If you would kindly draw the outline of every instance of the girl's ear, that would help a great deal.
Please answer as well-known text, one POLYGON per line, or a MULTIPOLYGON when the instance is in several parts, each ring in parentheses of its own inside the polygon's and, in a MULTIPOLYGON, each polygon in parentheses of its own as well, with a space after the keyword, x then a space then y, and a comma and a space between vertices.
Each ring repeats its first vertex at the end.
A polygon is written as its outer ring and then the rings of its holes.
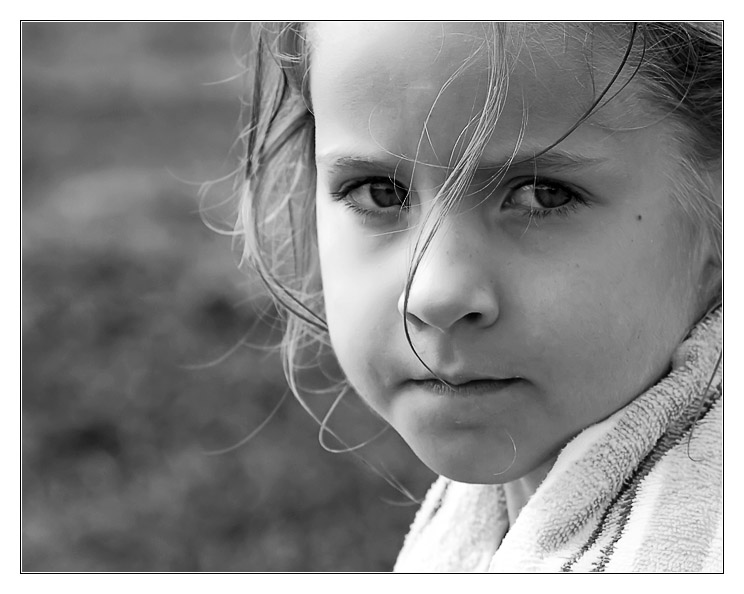
POLYGON ((706 221, 709 232, 705 234, 704 251, 704 266, 700 284, 700 288, 706 304, 713 308, 722 302, 722 196, 723 192, 722 183, 722 170, 718 168, 712 171, 707 172, 706 178, 707 186, 710 191, 709 196, 714 202, 708 210, 709 215, 716 220, 706 221))

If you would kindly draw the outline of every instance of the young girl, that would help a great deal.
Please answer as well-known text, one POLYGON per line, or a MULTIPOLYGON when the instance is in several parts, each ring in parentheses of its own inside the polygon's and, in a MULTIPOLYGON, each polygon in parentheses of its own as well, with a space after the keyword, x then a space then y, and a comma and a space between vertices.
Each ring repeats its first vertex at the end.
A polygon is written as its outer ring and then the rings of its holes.
POLYGON ((350 388, 405 439, 422 461, 441 476, 424 500, 395 566, 398 571, 716 571, 722 570, 721 203, 722 40, 719 25, 672 23, 331 23, 268 24, 256 30, 246 131, 246 174, 239 223, 246 258, 258 271, 288 318, 283 353, 291 387, 302 396, 294 371, 309 344, 331 345, 350 388))

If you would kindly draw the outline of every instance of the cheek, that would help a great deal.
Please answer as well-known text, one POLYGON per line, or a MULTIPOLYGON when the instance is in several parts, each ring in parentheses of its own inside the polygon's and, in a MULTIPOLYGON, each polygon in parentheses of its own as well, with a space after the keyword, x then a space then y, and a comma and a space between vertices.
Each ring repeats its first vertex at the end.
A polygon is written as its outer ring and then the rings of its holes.
MULTIPOLYGON (((575 398, 578 405, 605 408, 608 413, 621 406, 655 381, 666 371, 672 352, 686 332, 695 315, 694 283, 691 279, 689 248, 679 240, 679 228, 651 220, 638 225, 634 224, 589 239, 589 245, 564 254, 564 262, 542 267, 534 273, 535 282, 522 284, 521 295, 522 318, 528 342, 539 345, 533 353, 545 370, 544 383, 553 386, 567 398, 575 398)), ((561 407, 561 400, 552 403, 561 407)))
POLYGON ((397 300, 406 270, 402 259, 380 242, 371 232, 356 224, 349 224, 348 215, 338 206, 319 201, 317 209, 318 244, 326 314, 332 345, 337 357, 349 380, 358 388, 373 388, 378 380, 373 365, 376 356, 385 351, 385 345, 390 343, 401 325, 397 312, 397 300))

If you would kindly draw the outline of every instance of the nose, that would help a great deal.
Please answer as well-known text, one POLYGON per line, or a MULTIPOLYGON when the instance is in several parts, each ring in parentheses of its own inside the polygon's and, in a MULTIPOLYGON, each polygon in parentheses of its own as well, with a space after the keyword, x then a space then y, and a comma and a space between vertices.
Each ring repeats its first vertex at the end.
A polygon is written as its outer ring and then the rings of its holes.
POLYGON ((411 283, 406 309, 406 289, 401 294, 398 301, 398 310, 410 325, 417 329, 429 327, 445 332, 460 326, 475 328, 486 328, 495 323, 499 316, 499 302, 493 278, 493 255, 489 253, 488 244, 480 231, 466 225, 459 225, 445 229, 441 229, 427 249, 411 283))

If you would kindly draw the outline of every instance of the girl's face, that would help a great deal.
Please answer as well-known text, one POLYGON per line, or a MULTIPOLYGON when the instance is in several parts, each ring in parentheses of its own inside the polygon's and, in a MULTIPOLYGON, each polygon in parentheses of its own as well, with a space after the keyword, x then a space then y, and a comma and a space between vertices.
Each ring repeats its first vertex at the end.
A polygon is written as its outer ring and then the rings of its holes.
POLYGON ((672 352, 701 311, 700 285, 707 258, 692 247, 691 233, 672 192, 677 150, 665 124, 636 95, 636 81, 544 156, 530 159, 570 130, 608 81, 621 60, 622 50, 588 56, 582 44, 544 24, 527 29, 518 55, 506 51, 512 61, 505 103, 472 181, 454 210, 447 213, 415 276, 408 301, 408 325, 413 345, 431 370, 455 387, 440 384, 417 358, 407 342, 403 322, 403 296, 414 244, 427 214, 437 207, 433 198, 472 137, 489 89, 489 64, 485 50, 475 53, 487 34, 479 24, 328 23, 312 26, 311 87, 316 125, 317 191, 317 229, 326 311, 332 343, 348 379, 370 406, 393 426, 432 470, 462 482, 508 482, 526 474, 553 456, 574 434, 621 408, 666 372, 672 352), (516 162, 496 184, 493 174, 516 153, 516 162))

